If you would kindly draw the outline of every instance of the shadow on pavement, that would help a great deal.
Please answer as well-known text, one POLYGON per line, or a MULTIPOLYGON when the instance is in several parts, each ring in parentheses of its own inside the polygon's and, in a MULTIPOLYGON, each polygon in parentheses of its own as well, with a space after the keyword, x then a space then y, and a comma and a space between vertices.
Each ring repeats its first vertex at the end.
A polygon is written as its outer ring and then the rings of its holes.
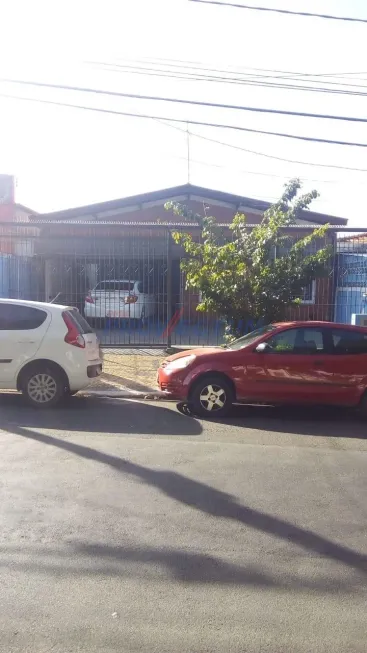
POLYGON ((27 546, 17 547, 12 546, 0 547, 0 567, 9 566, 14 570, 19 569, 29 572, 33 570, 40 574, 65 575, 101 575, 139 578, 156 577, 167 571, 174 580, 184 583, 188 583, 255 586, 264 589, 282 588, 293 591, 310 591, 330 594, 348 590, 352 592, 364 591, 364 585, 358 577, 333 578, 326 576, 319 578, 296 575, 286 572, 282 566, 280 574, 275 569, 271 572, 265 572, 253 564, 244 565, 228 562, 212 555, 177 549, 142 545, 132 546, 116 546, 99 543, 82 542, 69 544, 61 549, 53 549, 27 546))
MULTIPOLYGON (((356 438, 367 439, 367 419, 351 409, 344 409, 337 407, 316 407, 294 406, 290 407, 254 406, 234 406, 229 416, 223 419, 210 418, 208 421, 264 431, 279 433, 287 433, 310 436, 356 438)), ((194 417, 186 403, 176 405, 181 414, 194 417)))
POLYGON ((319 556, 328 558, 363 572, 367 573, 367 556, 342 544, 333 541, 306 528, 295 525, 286 520, 238 503, 235 497, 204 483, 187 477, 179 473, 167 470, 153 469, 114 455, 108 454, 90 447, 78 444, 70 440, 62 439, 23 428, 18 425, 3 424, 2 429, 10 433, 70 452, 85 459, 110 466, 125 475, 131 475, 174 500, 211 516, 235 521, 256 530, 276 537, 290 544, 296 545, 319 556))
POLYGON ((146 403, 78 396, 70 398, 63 406, 50 410, 38 410, 26 406, 21 395, 0 393, 0 407, 1 415, 0 430, 4 428, 8 430, 6 425, 14 424, 31 428, 51 429, 77 432, 136 434, 171 435, 177 436, 198 435, 202 432, 202 427, 198 421, 169 408, 162 406, 157 402, 146 403))

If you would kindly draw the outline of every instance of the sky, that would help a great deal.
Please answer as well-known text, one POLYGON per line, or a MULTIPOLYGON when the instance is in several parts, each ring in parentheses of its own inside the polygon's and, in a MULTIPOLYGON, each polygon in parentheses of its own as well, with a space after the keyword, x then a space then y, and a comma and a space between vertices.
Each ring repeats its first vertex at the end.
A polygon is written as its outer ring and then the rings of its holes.
MULTIPOLYGON (((7 95, 167 117, 235 125, 248 128, 367 143, 367 124, 239 111, 117 97, 21 85, 0 80, 0 114, 1 128, 0 173, 16 175, 16 201, 43 213, 142 193, 187 183, 270 201, 278 198, 287 179, 301 177, 305 192, 315 187, 322 196, 312 204, 314 210, 348 218, 350 226, 367 227, 364 202, 365 172, 339 169, 331 166, 367 169, 367 149, 299 141, 285 138, 209 127, 189 126, 189 138, 185 122, 175 124, 12 99, 7 95), (251 152, 214 143, 197 136, 213 139, 251 152), (311 164, 288 163, 272 156, 311 164)), ((194 67, 231 71, 231 77, 258 69, 317 75, 342 75, 367 93, 366 24, 317 19, 199 4, 185 0, 86 0, 55 2, 40 0, 8 0, 2 4, 2 35, 0 41, 0 78, 31 81, 140 94, 313 113, 331 114, 366 118, 367 97, 172 78, 126 73, 126 65, 157 66, 174 71, 179 62, 192 72, 194 67)), ((245 4, 367 18, 367 3, 363 0, 247 0, 245 4)), ((323 83, 334 77, 321 77, 323 83)))

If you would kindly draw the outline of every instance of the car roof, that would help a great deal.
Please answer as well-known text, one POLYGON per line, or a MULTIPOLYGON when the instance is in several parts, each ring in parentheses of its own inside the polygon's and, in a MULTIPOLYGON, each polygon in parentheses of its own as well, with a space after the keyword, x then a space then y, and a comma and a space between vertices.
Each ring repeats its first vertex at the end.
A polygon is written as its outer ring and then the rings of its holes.
POLYGON ((4 303, 8 304, 12 304, 26 306, 43 309, 69 310, 73 308, 69 306, 51 303, 46 302, 18 299, 0 298, 0 304, 4 303))
POLYGON ((272 325, 278 328, 285 327, 310 327, 333 328, 341 328, 349 330, 359 330, 366 331, 367 329, 366 327, 348 324, 332 322, 322 321, 291 321, 289 322, 281 322, 275 323, 272 325))

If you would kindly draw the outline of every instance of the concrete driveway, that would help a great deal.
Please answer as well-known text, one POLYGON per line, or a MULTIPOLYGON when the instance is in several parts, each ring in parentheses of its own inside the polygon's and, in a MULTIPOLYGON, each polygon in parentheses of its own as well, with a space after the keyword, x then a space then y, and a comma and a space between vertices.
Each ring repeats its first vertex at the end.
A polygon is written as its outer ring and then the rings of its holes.
POLYGON ((367 520, 367 424, 343 412, 238 409, 227 421, 203 422, 177 411, 173 404, 136 402, 75 397, 66 408, 40 413, 24 407, 19 396, 1 395, 0 400, 0 584, 0 651, 30 653, 122 652, 171 653, 316 653, 366 652, 367 520))

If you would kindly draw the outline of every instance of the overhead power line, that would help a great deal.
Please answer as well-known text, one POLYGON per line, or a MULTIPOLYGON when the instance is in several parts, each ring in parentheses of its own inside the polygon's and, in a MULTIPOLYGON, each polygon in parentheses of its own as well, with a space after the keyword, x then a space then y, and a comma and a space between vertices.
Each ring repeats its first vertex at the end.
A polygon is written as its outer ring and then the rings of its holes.
POLYGON ((136 93, 122 93, 118 91, 112 91, 96 88, 91 88, 80 86, 70 86, 66 84, 51 84, 47 82, 32 82, 20 79, 10 79, 5 77, 1 77, 0 82, 15 84, 20 84, 24 86, 39 86, 45 88, 53 88, 65 91, 74 91, 80 93, 93 93, 97 95, 107 95, 113 97, 124 97, 136 100, 148 100, 152 102, 171 102, 175 104, 188 104, 194 106, 207 107, 213 109, 228 109, 240 111, 248 111, 256 113, 267 113, 285 116, 296 116, 302 118, 316 118, 324 120, 340 120, 350 122, 360 122, 367 123, 367 118, 358 118, 355 116, 338 116, 320 113, 306 113, 302 111, 288 111, 284 109, 268 109, 264 107, 255 107, 239 106, 235 104, 222 104, 215 102, 206 102, 199 100, 187 100, 180 98, 174 98, 152 95, 140 95, 136 93))
MULTIPOLYGON (((236 66, 234 69, 233 66, 228 68, 226 72, 230 71, 232 68, 232 72, 237 72, 243 70, 247 70, 256 71, 256 73, 239 73, 243 74, 260 77, 264 75, 258 75, 257 73, 276 73, 286 78, 290 75, 294 75, 304 77, 343 77, 353 75, 365 75, 367 72, 361 72, 357 71, 337 73, 303 73, 292 71, 284 71, 277 69, 267 69, 244 66, 236 66)), ((195 69, 199 67, 205 70, 210 70, 222 73, 223 69, 215 69, 203 68, 202 62, 187 60, 160 58, 143 58, 135 61, 154 63, 152 62, 158 62, 158 66, 164 64, 168 66, 175 67, 184 65, 185 67, 195 69)), ((130 61, 130 59, 119 58, 118 60, 126 60, 130 61)), ((276 77, 272 74, 265 76, 269 77, 276 77)))
POLYGON ((152 119, 189 124, 199 126, 232 130, 293 139, 310 142, 346 146, 360 147, 367 148, 367 143, 333 140, 276 132, 261 130, 239 126, 201 121, 183 118, 175 118, 167 116, 159 116, 148 114, 121 111, 81 105, 77 105, 44 99, 10 95, 0 93, 0 97, 30 101, 48 104, 92 111, 129 117, 152 119))
MULTIPOLYGON (((290 159, 248 149, 234 144, 228 143, 212 138, 199 134, 194 133, 190 130, 190 136, 191 136, 229 148, 259 156, 284 162, 315 167, 329 168, 338 169, 346 171, 363 172, 367 172, 367 169, 365 169, 327 164, 308 162, 290 159)), ((168 122, 158 119, 155 120, 172 128, 186 133, 186 131, 176 125, 169 124, 168 122)))
MULTIPOLYGON (((350 78, 349 75, 363 75, 367 74, 366 72, 322 73, 303 73, 291 71, 285 71, 274 69, 251 68, 239 66, 235 68, 220 69, 203 67, 200 62, 195 62, 182 60, 158 59, 154 60, 135 60, 141 63, 149 63, 155 65, 165 65, 169 67, 190 69, 194 71, 218 72, 224 74, 237 74, 245 77, 302 81, 303 77, 311 78, 312 76, 318 80, 308 80, 313 83, 317 83, 322 78, 347 79, 349 81, 357 80, 366 81, 365 78, 354 77, 350 78), (249 70, 257 72, 241 72, 241 70, 249 70), (264 73, 273 73, 271 74, 262 74, 264 73)), ((326 81, 322 79, 322 84, 341 86, 348 86, 365 88, 365 85, 354 84, 331 81, 326 81)))
POLYGON ((338 16, 326 14, 319 14, 308 12, 293 11, 284 9, 265 7, 247 5, 228 2, 223 2, 219 0, 189 0, 189 1, 198 3, 231 7, 242 9, 253 10, 267 12, 273 12, 283 14, 307 17, 312 17, 342 21, 363 23, 367 23, 367 19, 351 17, 338 16))
MULTIPOLYGON (((265 173, 256 171, 251 171, 244 169, 238 168, 234 166, 225 164, 217 164, 210 162, 193 159, 191 157, 190 161, 192 164, 196 164, 207 167, 225 170, 232 170, 238 174, 242 174, 254 176, 260 176, 275 179, 287 180, 287 181, 292 179, 292 175, 281 175, 269 173, 265 173)), ((314 183, 323 183, 348 185, 351 182, 336 180, 312 179, 303 176, 300 177, 301 181, 306 181, 314 183)), ((187 157, 179 156, 173 157, 179 159, 186 161, 187 157)), ((357 182, 358 183, 353 185, 364 185, 364 182, 357 182)), ((192 135, 190 131, 190 136, 192 135)))
MULTIPOLYGON (((203 140, 219 145, 240 151, 267 158, 278 160, 289 163, 294 163, 300 165, 305 165, 315 167, 324 167, 344 170, 348 171, 367 172, 367 169, 356 168, 334 165, 316 163, 300 161, 279 157, 256 151, 250 150, 234 144, 228 143, 199 134, 194 133, 190 130, 190 137, 194 137, 203 140)), ((186 130, 177 125, 169 124, 171 123, 160 119, 153 119, 161 124, 186 134, 186 130)), ((304 181, 308 181, 324 183, 340 183, 340 180, 327 180, 311 179, 303 177, 304 181)), ((266 174, 264 173, 256 173, 259 174, 266 174)))
POLYGON ((367 118, 360 118, 352 116, 342 116, 323 114, 300 112, 260 107, 253 107, 233 105, 175 98, 160 96, 141 95, 132 93, 125 93, 114 91, 84 87, 80 87, 42 82, 38 82, 5 78, 0 78, 0 82, 39 87, 50 88, 61 90, 67 90, 75 92, 82 92, 94 94, 152 101, 166 102, 196 106, 203 106, 203 107, 245 111, 250 112, 292 116, 343 121, 367 123, 367 118))
MULTIPOLYGON (((129 117, 151 119, 166 124, 175 129, 187 132, 176 125, 168 124, 172 122, 177 122, 186 123, 190 121, 164 117, 151 116, 94 107, 91 107, 37 98, 33 98, 13 95, 0 93, 0 97, 11 99, 34 102, 38 103, 77 109, 82 109, 95 112, 116 115, 123 115, 129 117)), ((322 167, 361 172, 367 172, 367 169, 342 166, 309 162, 304 162, 280 157, 247 149, 242 147, 230 144, 208 137, 190 132, 190 136, 192 136, 224 146, 271 159, 302 165, 308 165, 314 167, 322 167)))
MULTIPOLYGON (((340 86, 356 87, 361 88, 366 90, 365 92, 340 88, 325 88, 325 86, 309 86, 301 85, 302 79, 296 79, 297 84, 290 84, 267 81, 263 79, 268 76, 261 76, 258 80, 255 75, 251 78, 233 77, 222 75, 208 74, 201 73, 198 67, 197 73, 183 70, 174 70, 158 68, 151 68, 134 65, 116 64, 101 62, 93 62, 94 65, 110 72, 129 74, 136 74, 146 76, 156 76, 166 78, 179 79, 189 81, 193 81, 261 87, 265 88, 287 90, 310 92, 345 95, 350 96, 365 97, 367 96, 367 85, 351 84, 340 84, 340 86)), ((291 81, 296 78, 282 78, 282 79, 291 81)), ((324 82, 328 85, 332 82, 324 82)))

